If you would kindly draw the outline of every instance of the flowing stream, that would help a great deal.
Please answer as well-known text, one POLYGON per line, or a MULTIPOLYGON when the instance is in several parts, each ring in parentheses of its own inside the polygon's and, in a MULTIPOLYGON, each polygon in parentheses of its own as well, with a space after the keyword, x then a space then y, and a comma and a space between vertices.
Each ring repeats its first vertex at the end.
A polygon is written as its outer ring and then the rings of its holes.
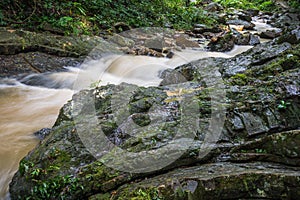
POLYGON ((13 175, 18 168, 19 161, 31 150, 37 145, 39 141, 33 133, 45 127, 51 127, 54 123, 58 114, 59 110, 65 102, 71 98, 73 93, 78 90, 83 88, 87 88, 94 82, 100 79, 100 86, 109 83, 117 84, 123 82, 132 83, 143 86, 151 86, 158 85, 161 80, 157 76, 162 70, 175 67, 193 60, 208 57, 224 57, 228 58, 248 50, 252 46, 237 46, 231 51, 226 53, 206 52, 198 50, 185 50, 180 52, 176 52, 173 59, 142 56, 118 55, 110 55, 97 60, 91 60, 85 63, 79 68, 69 67, 67 72, 62 72, 49 74, 34 74, 26 77, 20 82, 13 79, 0 79, 0 183, 0 200, 9 199, 8 187, 13 175), (36 86, 31 86, 23 84, 34 78, 36 82, 36 86))
POLYGON ((13 175, 17 169, 20 159, 26 155, 38 143, 38 139, 32 133, 44 127, 51 127, 55 121, 60 107, 73 95, 71 90, 62 89, 58 90, 28 86, 17 83, 14 85, 0 85, 0 105, 1 103, 0 112, 0 199, 9 199, 8 194, 8 185, 13 175))

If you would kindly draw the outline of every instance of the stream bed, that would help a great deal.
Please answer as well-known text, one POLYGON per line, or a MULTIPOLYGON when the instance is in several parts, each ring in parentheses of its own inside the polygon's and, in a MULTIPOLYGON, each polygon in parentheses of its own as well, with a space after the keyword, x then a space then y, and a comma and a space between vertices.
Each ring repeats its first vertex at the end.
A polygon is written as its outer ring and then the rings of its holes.
POLYGON ((175 53, 173 59, 149 57, 145 56, 113 55, 96 60, 87 61, 79 68, 70 67, 66 72, 39 74, 32 74, 22 79, 21 81, 35 80, 36 86, 31 86, 21 83, 14 79, 0 79, 0 86, 0 161, 0 199, 9 199, 8 186, 14 173, 17 171, 19 162, 24 156, 38 144, 39 140, 33 133, 45 127, 52 127, 57 117, 60 108, 72 97, 73 93, 80 89, 89 87, 100 79, 99 85, 106 85, 107 83, 118 84, 122 82, 132 83, 142 86, 157 86, 161 80, 158 76, 163 70, 176 67, 194 60, 209 57, 221 57, 228 58, 248 50, 252 46, 236 46, 232 51, 224 53, 210 52, 195 50, 186 50, 175 53), (55 85, 56 89, 50 88, 55 85))

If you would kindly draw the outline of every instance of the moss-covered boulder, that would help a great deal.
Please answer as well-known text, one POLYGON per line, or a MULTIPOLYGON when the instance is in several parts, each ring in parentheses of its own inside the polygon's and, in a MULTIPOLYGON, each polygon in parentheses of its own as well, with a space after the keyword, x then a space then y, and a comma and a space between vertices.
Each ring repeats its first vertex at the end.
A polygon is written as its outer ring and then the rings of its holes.
POLYGON ((103 39, 95 36, 91 37, 82 35, 82 36, 77 37, 55 35, 47 32, 43 33, 39 33, 21 30, 13 30, 2 28, 0 31, 0 54, 7 55, 11 55, 22 52, 34 51, 38 51, 50 54, 61 56, 68 56, 72 57, 85 56, 96 46, 103 41, 103 39))
POLYGON ((58 118, 49 135, 31 152, 21 161, 20 166, 10 185, 11 199, 195 199, 247 199, 251 198, 278 199, 292 199, 299 196, 300 131, 298 130, 300 122, 300 88, 299 45, 271 42, 257 46, 241 55, 229 59, 221 58, 208 58, 192 62, 165 73, 160 86, 146 88, 128 84, 109 85, 78 92, 61 110, 58 118))
POLYGON ((21 75, 26 75, 35 73, 56 72, 65 70, 64 67, 72 66, 76 66, 83 62, 85 58, 95 47, 108 49, 110 47, 104 39, 96 36, 87 36, 83 35, 75 37, 67 36, 55 35, 47 32, 41 33, 26 31, 19 29, 14 30, 6 28, 0 28, 0 77, 9 77, 21 75))

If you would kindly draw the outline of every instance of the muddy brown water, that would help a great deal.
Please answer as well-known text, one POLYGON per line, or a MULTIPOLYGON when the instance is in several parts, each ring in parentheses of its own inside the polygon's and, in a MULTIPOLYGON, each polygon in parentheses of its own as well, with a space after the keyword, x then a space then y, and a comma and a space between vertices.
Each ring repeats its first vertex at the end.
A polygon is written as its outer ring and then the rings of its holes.
POLYGON ((30 87, 23 85, 17 85, 13 86, 4 86, 0 87, 0 167, 0 199, 8 199, 8 185, 13 175, 17 170, 20 159, 26 155, 39 141, 32 133, 44 127, 51 127, 55 121, 60 108, 67 100, 71 98, 72 92, 71 90, 58 90, 34 87, 30 87))

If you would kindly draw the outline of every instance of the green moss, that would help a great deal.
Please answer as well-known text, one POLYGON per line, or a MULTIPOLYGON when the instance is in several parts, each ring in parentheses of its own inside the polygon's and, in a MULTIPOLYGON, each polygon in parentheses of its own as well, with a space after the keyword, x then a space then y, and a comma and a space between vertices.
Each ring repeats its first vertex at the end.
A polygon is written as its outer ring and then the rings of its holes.
POLYGON ((163 200, 164 198, 159 195, 159 192, 157 188, 155 187, 148 187, 150 188, 142 187, 138 187, 136 188, 123 190, 121 194, 118 194, 117 200, 129 200, 127 199, 136 200, 163 200))
POLYGON ((299 0, 289 0, 288 2, 291 7, 298 10, 299 12, 300 10, 300 4, 299 0))
MULTIPOLYGON (((300 146, 300 136, 299 131, 290 131, 288 132, 278 133, 273 135, 267 136, 256 141, 243 146, 233 150, 231 153, 245 153, 245 155, 240 155, 244 158, 247 158, 249 152, 250 153, 263 154, 267 154, 265 158, 267 161, 283 163, 290 165, 297 165, 297 161, 293 160, 298 157, 299 157, 300 153, 299 144, 300 146)), ((251 160, 251 155, 249 157, 251 160)))
POLYGON ((127 178, 120 175, 120 172, 114 169, 109 168, 99 161, 96 161, 80 169, 79 178, 84 185, 85 191, 86 193, 90 193, 93 191, 108 191, 114 188, 118 185, 128 179, 127 178))
POLYGON ((300 68, 300 64, 299 59, 300 61, 300 56, 296 54, 293 54, 296 52, 291 52, 293 53, 289 53, 285 55, 286 59, 283 59, 279 61, 279 63, 285 71, 286 70, 298 68, 300 68))
POLYGON ((116 123, 117 122, 115 122, 111 120, 106 120, 102 122, 101 123, 101 128, 104 134, 110 134, 118 127, 116 123))
POLYGON ((103 194, 97 194, 89 197, 88 200, 112 200, 112 195, 109 193, 105 193, 103 194))
MULTIPOLYGON (((286 51, 276 58, 269 62, 266 62, 262 67, 261 65, 257 66, 252 66, 243 73, 239 73, 233 76, 228 79, 230 85, 238 85, 240 86, 249 85, 249 83, 253 83, 258 80, 266 81, 270 81, 270 84, 275 81, 274 77, 278 77, 282 75, 286 71, 294 69, 300 68, 300 55, 299 53, 300 49, 300 45, 298 44, 291 49, 286 51)), ((257 54, 257 59, 259 59, 260 54, 257 54)), ((264 83, 265 86, 268 83, 264 83)))
POLYGON ((243 74, 239 73, 235 75, 230 78, 230 80, 229 80, 231 85, 238 85, 242 86, 247 84, 248 83, 248 79, 249 79, 246 74, 243 74))
POLYGON ((49 159, 54 161, 52 162, 61 163, 65 163, 70 161, 71 157, 72 156, 65 151, 57 148, 52 148, 49 153, 48 158, 49 159))
POLYGON ((264 68, 262 68, 258 71, 253 70, 252 73, 257 76, 260 77, 265 77, 275 75, 279 75, 283 72, 287 70, 295 69, 300 67, 299 58, 299 56, 293 51, 288 51, 280 57, 271 63, 267 64, 264 68))
POLYGON ((224 6, 226 8, 231 8, 231 7, 243 9, 255 9, 265 11, 272 11, 280 9, 276 6, 276 5, 274 1, 270 0, 264 1, 266 0, 215 0, 215 2, 217 2, 224 6))

